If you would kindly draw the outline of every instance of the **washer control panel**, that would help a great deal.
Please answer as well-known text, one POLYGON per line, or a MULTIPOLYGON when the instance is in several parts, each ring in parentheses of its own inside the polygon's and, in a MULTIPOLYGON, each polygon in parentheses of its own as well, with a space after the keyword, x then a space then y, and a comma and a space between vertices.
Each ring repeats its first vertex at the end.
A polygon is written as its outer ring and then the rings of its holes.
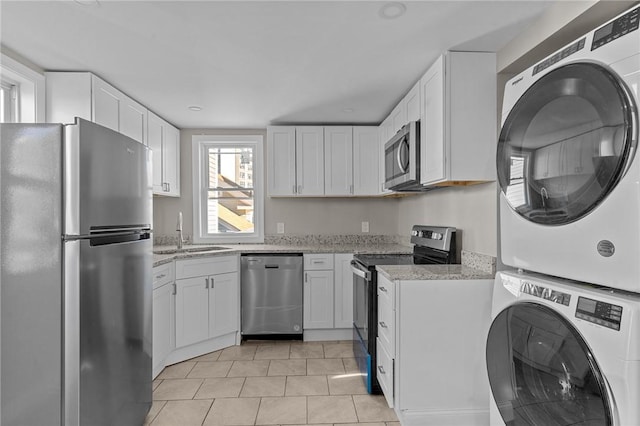
POLYGON ((613 21, 597 29, 594 33, 591 49, 592 51, 629 33, 639 29, 639 22, 640 7, 638 7, 621 16, 613 21))
POLYGON ((576 318, 582 319, 593 323, 619 331, 621 322, 623 307, 604 302, 579 296, 575 314, 576 318))

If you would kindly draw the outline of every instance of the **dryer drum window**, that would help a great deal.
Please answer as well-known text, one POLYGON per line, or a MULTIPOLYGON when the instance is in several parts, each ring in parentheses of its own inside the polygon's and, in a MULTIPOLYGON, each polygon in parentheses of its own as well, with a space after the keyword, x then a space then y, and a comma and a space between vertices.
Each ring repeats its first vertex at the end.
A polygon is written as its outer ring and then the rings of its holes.
POLYGON ((486 360, 490 385, 496 404, 505 423, 512 426, 525 425, 613 425, 611 407, 604 379, 594 358, 580 334, 565 318, 550 308, 540 304, 527 302, 513 305, 502 311, 494 320, 489 332, 486 350, 486 360))
POLYGON ((528 221, 548 225, 561 225, 575 221, 588 214, 606 197, 622 177, 634 154, 637 135, 636 105, 624 82, 607 68, 593 63, 577 63, 560 67, 543 76, 524 93, 512 109, 502 128, 497 148, 497 173, 502 192, 512 208, 528 221))

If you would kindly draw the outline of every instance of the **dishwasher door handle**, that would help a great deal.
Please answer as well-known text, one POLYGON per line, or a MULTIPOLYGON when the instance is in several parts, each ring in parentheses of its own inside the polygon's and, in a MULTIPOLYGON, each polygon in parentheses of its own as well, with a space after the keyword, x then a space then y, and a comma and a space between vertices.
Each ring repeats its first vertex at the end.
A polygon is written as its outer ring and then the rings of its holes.
POLYGON ((271 264, 272 265, 266 264, 265 265, 265 269, 278 269, 280 266, 279 265, 275 265, 271 264))

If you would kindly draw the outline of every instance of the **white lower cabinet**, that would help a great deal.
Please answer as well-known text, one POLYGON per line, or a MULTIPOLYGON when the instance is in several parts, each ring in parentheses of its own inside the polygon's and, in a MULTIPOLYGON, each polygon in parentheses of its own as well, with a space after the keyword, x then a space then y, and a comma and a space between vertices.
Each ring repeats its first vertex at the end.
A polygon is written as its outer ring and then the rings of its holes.
POLYGON ((175 293, 174 270, 173 263, 166 264, 153 268, 153 284, 152 331, 153 344, 152 345, 152 359, 153 377, 156 377, 165 366, 165 361, 167 357, 175 347, 175 304, 174 297, 175 293))
POLYGON ((492 279, 391 281, 379 272, 378 277, 378 311, 377 368, 379 382, 389 406, 393 407, 402 425, 448 424, 483 425, 489 423, 489 396, 490 390, 485 367, 485 342, 490 324, 492 285, 492 279))
POLYGON ((304 254, 304 318, 305 340, 336 340, 351 339, 353 323, 353 282, 350 262, 353 257, 353 254, 304 254))
POLYGON ((238 256, 216 256, 176 261, 169 264, 171 272, 163 271, 162 266, 154 268, 153 314, 153 373, 155 377, 165 366, 233 345, 239 344, 239 316, 240 310, 239 297, 238 256), (170 281, 162 285, 156 285, 156 281, 167 278, 170 272, 170 281), (174 264, 175 266, 175 284, 174 281, 174 264))

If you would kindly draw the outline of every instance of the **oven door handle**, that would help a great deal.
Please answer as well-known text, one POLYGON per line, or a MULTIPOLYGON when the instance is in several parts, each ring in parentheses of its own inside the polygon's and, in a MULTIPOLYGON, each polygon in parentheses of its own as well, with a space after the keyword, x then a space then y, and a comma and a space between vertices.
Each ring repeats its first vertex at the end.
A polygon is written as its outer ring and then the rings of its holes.
POLYGON ((358 263, 355 261, 351 261, 351 267, 353 274, 366 280, 367 281, 371 281, 371 272, 369 271, 363 271, 359 266, 358 268, 358 263))

